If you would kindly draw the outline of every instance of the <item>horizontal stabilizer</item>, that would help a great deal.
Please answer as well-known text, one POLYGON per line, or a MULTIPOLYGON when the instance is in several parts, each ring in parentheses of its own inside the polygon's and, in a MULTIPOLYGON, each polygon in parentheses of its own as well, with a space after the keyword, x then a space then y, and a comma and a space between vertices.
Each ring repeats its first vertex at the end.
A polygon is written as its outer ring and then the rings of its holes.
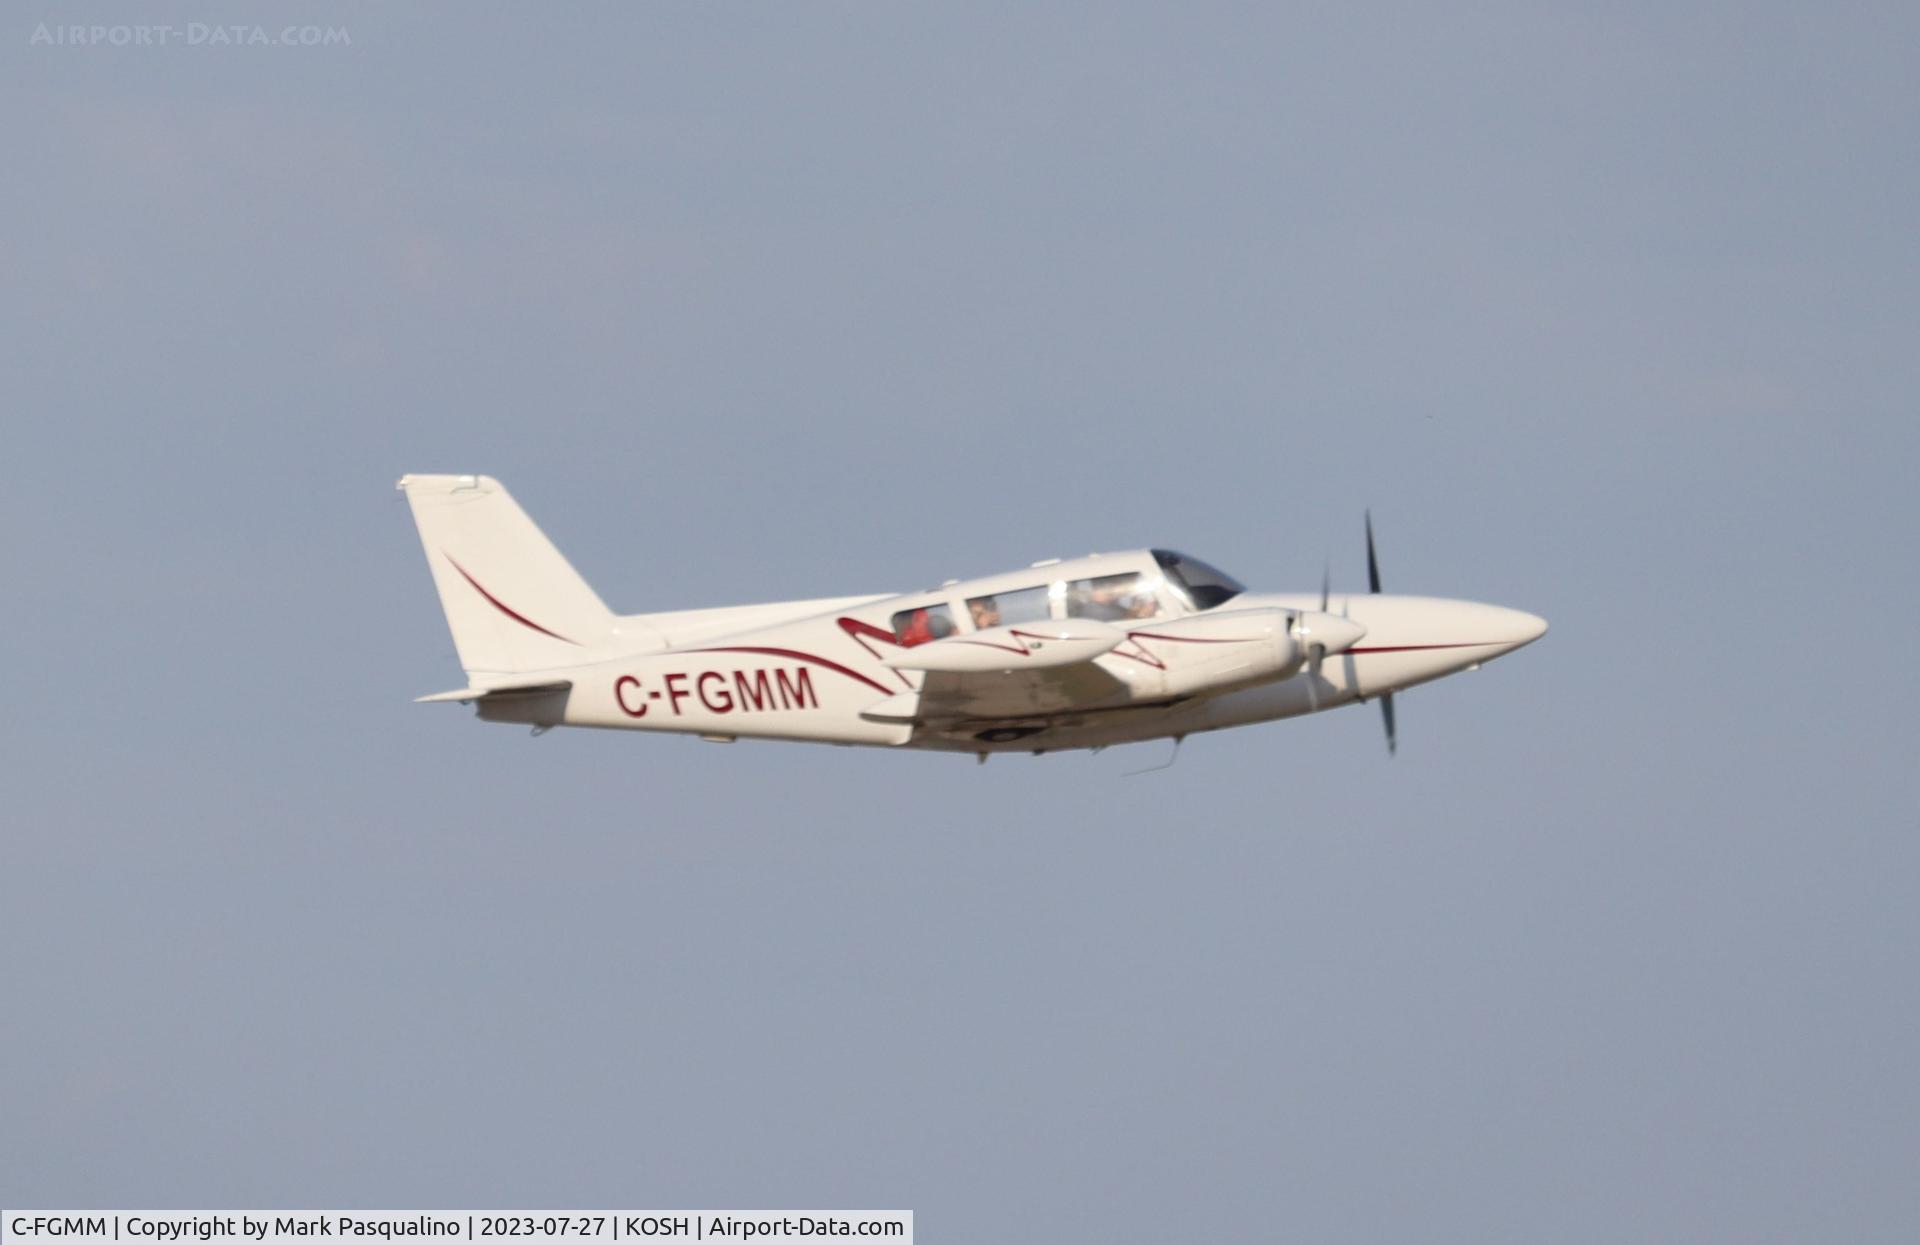
POLYGON ((507 684, 484 688, 471 687, 433 694, 416 698, 415 703, 459 702, 464 703, 487 699, 496 701, 509 698, 535 696, 566 691, 572 687, 571 681, 545 681, 537 683, 507 684))

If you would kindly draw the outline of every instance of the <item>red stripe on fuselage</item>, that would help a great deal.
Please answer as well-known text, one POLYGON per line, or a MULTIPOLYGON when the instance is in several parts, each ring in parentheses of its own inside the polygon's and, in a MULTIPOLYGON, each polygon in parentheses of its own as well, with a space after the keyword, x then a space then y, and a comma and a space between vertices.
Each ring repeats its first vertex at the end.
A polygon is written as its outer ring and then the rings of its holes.
POLYGON ((892 694, 887 687, 845 666, 822 657, 791 649, 753 646, 721 646, 684 651, 714 653, 731 652, 756 654, 781 657, 817 665, 856 680, 883 694, 892 694))

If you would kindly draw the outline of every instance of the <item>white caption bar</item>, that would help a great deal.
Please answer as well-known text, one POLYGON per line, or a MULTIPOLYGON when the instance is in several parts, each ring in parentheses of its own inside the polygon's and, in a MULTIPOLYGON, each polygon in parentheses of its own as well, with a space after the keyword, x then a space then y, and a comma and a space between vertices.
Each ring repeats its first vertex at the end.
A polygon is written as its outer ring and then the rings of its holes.
POLYGON ((194 1211, 58 1210, 0 1211, 0 1245, 65 1245, 66 1241, 127 1242, 131 1245, 206 1245, 211 1242, 281 1243, 322 1238, 347 1240, 482 1242, 492 1245, 582 1245, 586 1242, 648 1241, 658 1239, 752 1241, 784 1239, 913 1242, 912 1211, 879 1210, 316 1211, 206 1210, 194 1211))

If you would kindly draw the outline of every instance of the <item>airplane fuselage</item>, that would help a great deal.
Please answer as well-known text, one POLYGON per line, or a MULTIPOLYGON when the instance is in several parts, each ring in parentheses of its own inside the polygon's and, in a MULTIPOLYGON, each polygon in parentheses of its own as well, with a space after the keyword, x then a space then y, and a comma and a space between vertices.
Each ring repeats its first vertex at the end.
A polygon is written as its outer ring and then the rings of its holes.
MULTIPOLYGON (((563 694, 483 701, 480 715, 487 720, 692 734, 718 740, 758 738, 975 752, 1052 750, 1099 747, 1270 721, 1331 709, 1477 667, 1538 638, 1546 626, 1531 614, 1473 602, 1395 595, 1335 597, 1332 608, 1367 629, 1363 641, 1326 661, 1316 679, 1307 672, 1214 693, 1172 697, 1152 695, 1067 713, 974 719, 965 729, 927 730, 910 723, 868 720, 861 714, 879 702, 914 689, 922 676, 886 666, 880 656, 892 642, 888 619, 927 600, 926 594, 871 599, 865 604, 726 637, 725 642, 666 647, 548 673, 573 683, 563 694)), ((1128 645, 1094 660, 1125 680, 1183 654, 1154 638, 1161 617, 1130 622, 1128 645)), ((1319 603, 1314 595, 1243 594, 1220 608, 1222 614, 1253 610, 1314 611, 1319 603)), ((977 585, 960 584, 953 591, 971 593, 977 585)))
POLYGON ((485 476, 409 476, 402 479, 469 686, 422 699, 471 702, 485 721, 689 734, 715 740, 755 738, 981 753, 1099 747, 1293 717, 1380 696, 1392 741, 1391 693, 1489 661, 1539 638, 1547 624, 1529 613, 1471 602, 1381 594, 1368 524, 1368 594, 1258 595, 1199 559, 1157 548, 1060 560, 920 591, 625 616, 613 614, 497 482, 485 476))

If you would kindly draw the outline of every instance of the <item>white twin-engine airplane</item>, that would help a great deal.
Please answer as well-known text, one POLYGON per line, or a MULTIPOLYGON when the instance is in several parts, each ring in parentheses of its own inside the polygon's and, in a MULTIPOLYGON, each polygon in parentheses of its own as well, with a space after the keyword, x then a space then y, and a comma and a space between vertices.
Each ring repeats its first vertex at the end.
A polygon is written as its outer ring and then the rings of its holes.
POLYGON ((1390 751, 1394 745, 1393 693, 1512 652, 1545 634, 1546 621, 1518 610, 1461 601, 1381 594, 1371 523, 1367 523, 1369 595, 1340 598, 1337 614, 1325 583, 1318 595, 1256 595, 1205 562, 1166 550, 1142 550, 1036 563, 1027 569, 904 594, 865 595, 640 615, 614 615, 495 479, 471 475, 407 475, 397 485, 407 495, 468 684, 421 700, 471 702, 486 721, 684 733, 715 741, 760 738, 978 753, 1096 748, 1292 717, 1374 697, 1382 705, 1390 751))

